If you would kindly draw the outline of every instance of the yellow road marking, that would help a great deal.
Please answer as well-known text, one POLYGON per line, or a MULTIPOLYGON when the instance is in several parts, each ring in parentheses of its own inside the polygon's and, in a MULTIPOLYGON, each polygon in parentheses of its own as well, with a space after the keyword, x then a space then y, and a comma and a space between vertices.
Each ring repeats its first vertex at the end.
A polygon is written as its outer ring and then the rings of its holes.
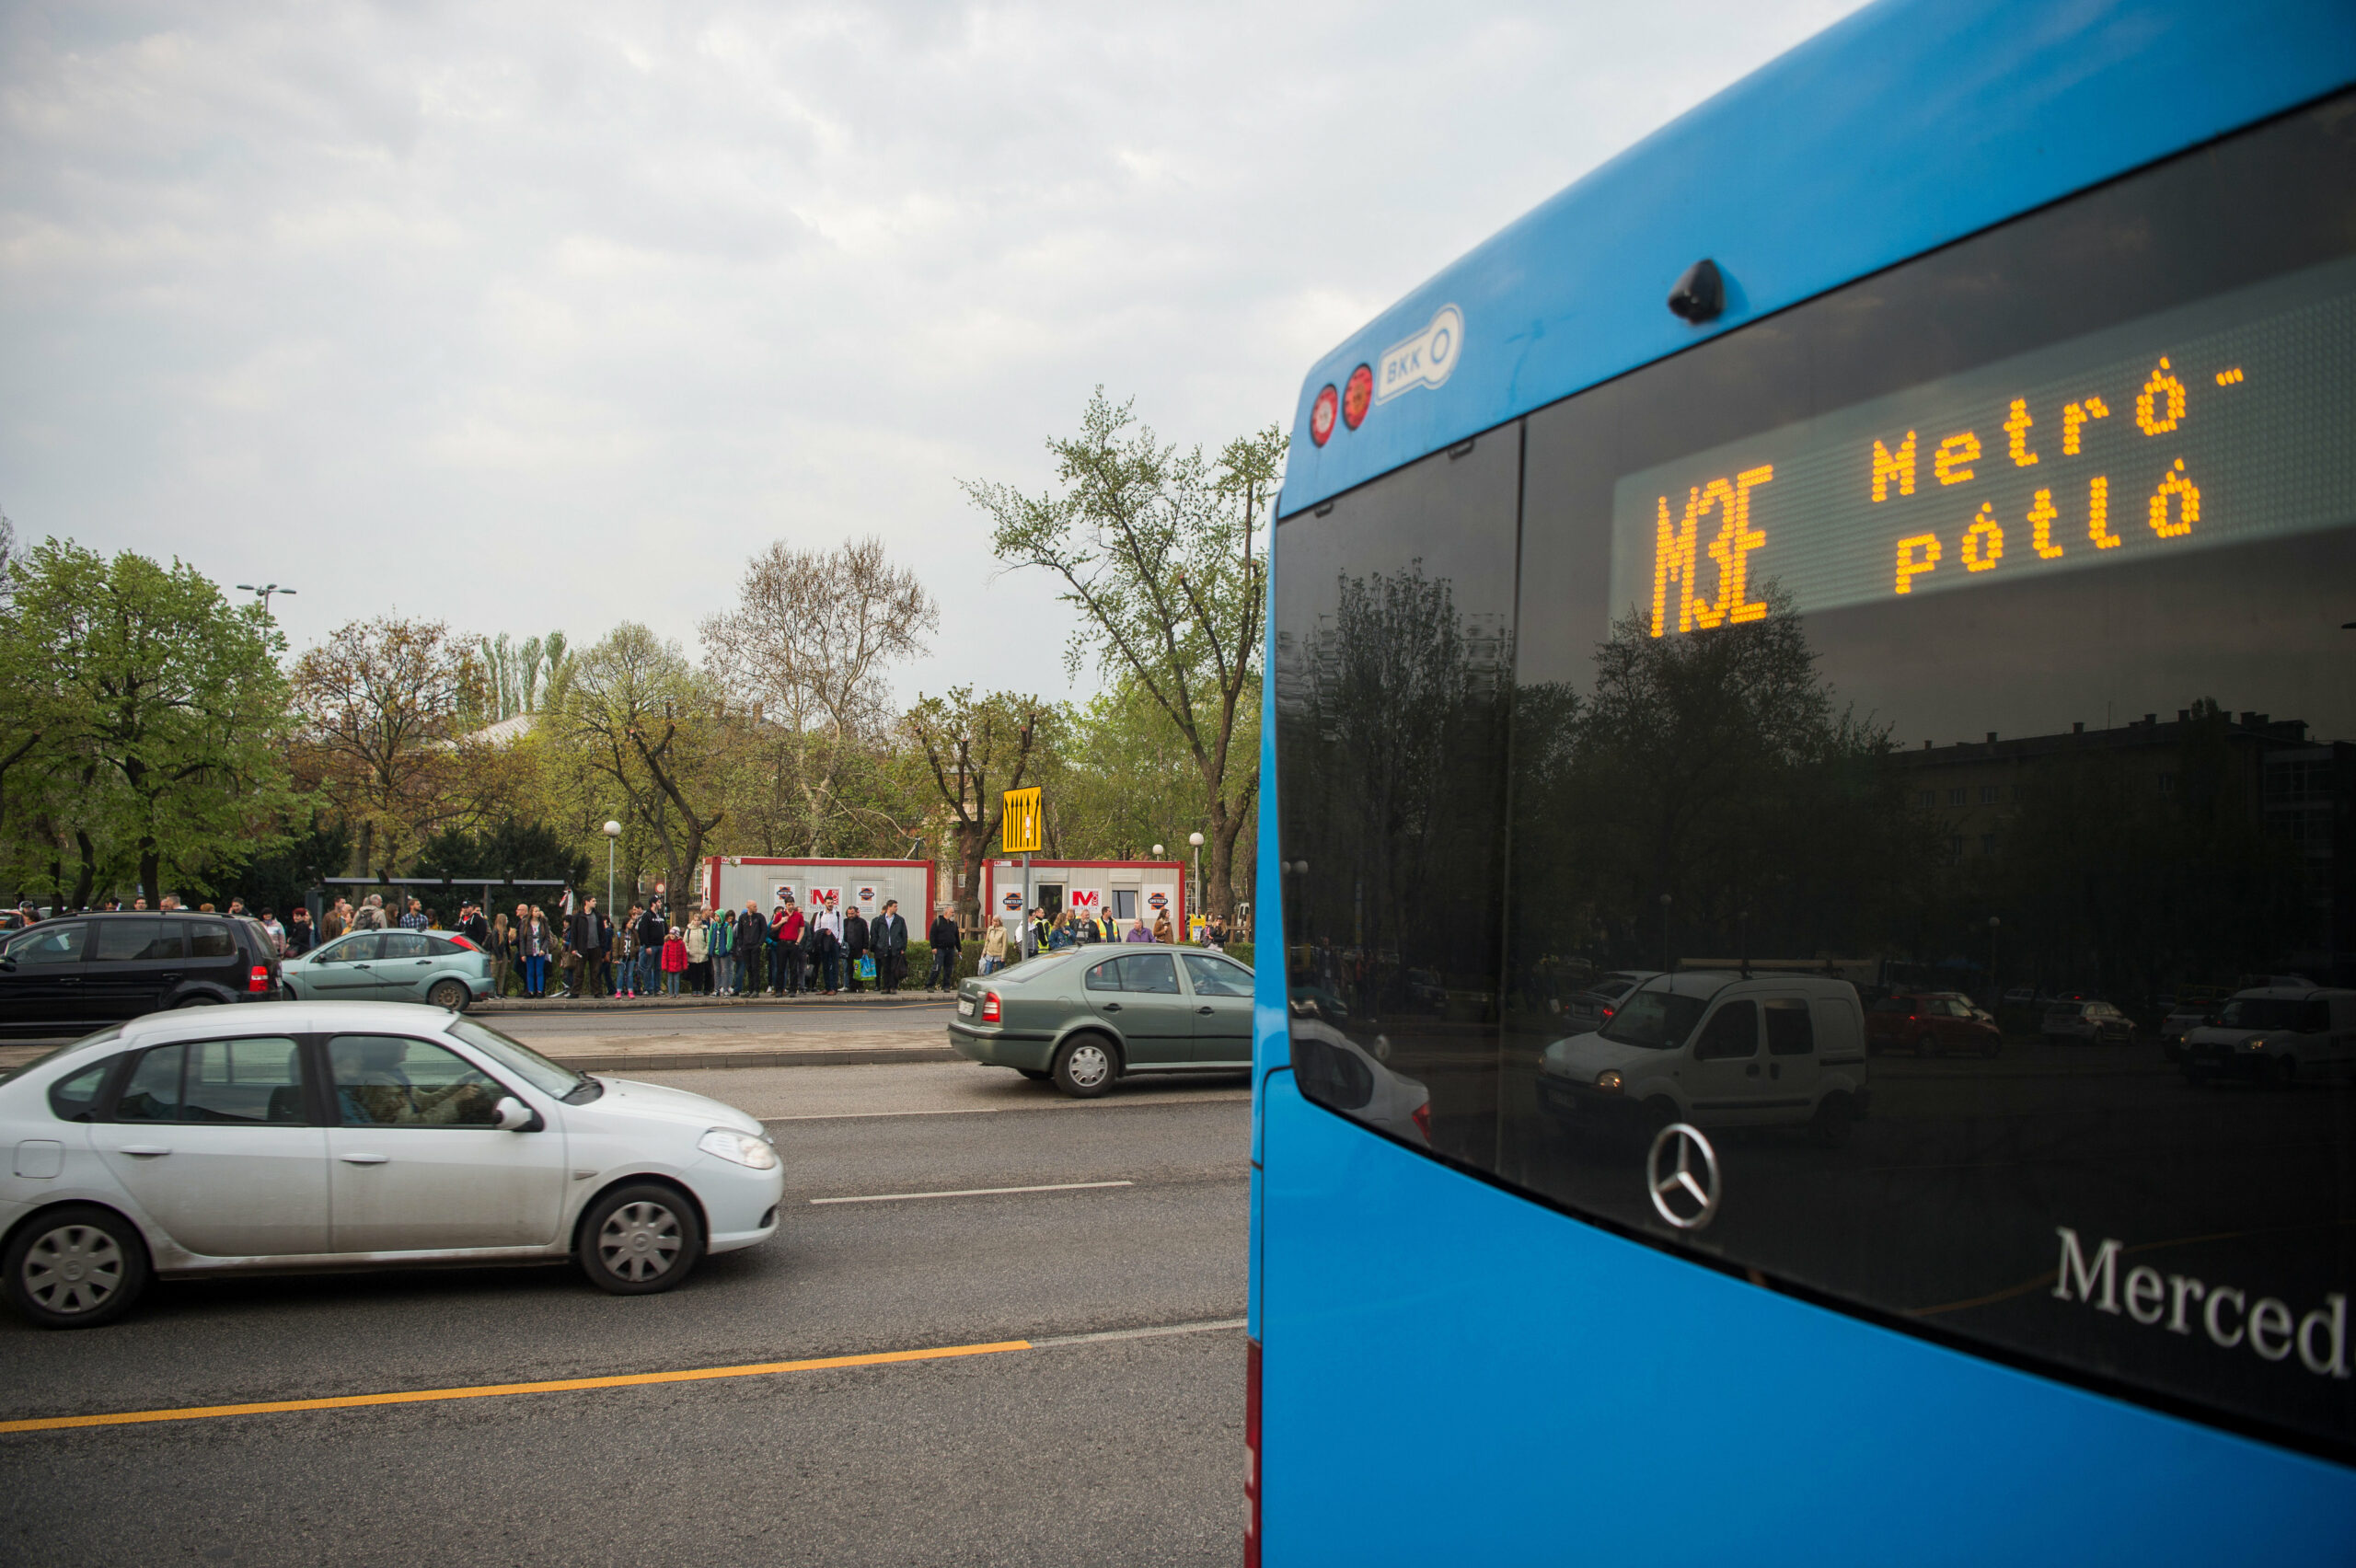
POLYGON ((1026 1340, 662 1372, 210 1406, 0 1421, 0 1434, 204 1419, 643 1386, 985 1355, 1034 1348, 1026 1340))

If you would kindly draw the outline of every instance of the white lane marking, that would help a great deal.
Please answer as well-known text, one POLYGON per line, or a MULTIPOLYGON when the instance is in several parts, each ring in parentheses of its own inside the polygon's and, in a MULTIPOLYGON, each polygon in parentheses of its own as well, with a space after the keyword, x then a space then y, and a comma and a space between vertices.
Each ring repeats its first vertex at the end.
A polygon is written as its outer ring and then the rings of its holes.
POLYGON ((1238 1318, 1225 1320, 1034 1339, 1028 1343, 1035 1349, 1087 1343, 1242 1329, 1247 1326, 1248 1319, 1238 1318))
POLYGON ((997 1195, 1100 1188, 1126 1187, 1135 1185, 1131 1180, 1057 1183, 997 1188, 816 1198, 807 1201, 813 1205, 833 1205, 987 1195, 997 1195))

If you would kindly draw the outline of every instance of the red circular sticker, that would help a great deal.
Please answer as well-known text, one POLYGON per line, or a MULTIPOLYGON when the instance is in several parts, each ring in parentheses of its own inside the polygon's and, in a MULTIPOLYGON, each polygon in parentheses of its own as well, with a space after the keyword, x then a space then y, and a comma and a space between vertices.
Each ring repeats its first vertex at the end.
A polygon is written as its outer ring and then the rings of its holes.
POLYGON ((1371 406, 1373 391, 1373 379, 1370 366, 1362 363, 1353 371, 1347 382, 1342 406, 1343 419, 1349 429, 1356 430, 1362 424, 1371 406))
POLYGON ((1319 393, 1313 406, 1310 430, 1313 443, 1321 447, 1327 443, 1333 432, 1339 408, 1339 398, 1335 387, 1329 383, 1319 393))

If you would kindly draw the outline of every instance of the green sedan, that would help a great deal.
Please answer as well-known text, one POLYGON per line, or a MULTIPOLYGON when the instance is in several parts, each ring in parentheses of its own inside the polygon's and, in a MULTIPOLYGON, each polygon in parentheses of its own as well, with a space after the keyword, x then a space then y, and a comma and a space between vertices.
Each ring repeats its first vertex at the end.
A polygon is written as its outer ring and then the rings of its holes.
POLYGON ((494 982, 488 955, 466 942, 441 932, 396 929, 351 933, 282 964, 284 984, 296 1000, 355 1000, 424 1003, 461 1013, 476 999, 492 995, 494 982))
POLYGON ((1067 1094, 1083 1098, 1103 1094, 1121 1077, 1212 1070, 1248 1070, 1251 1064, 1253 971, 1225 955, 1185 947, 1123 943, 1117 947, 1093 946, 1044 954, 992 974, 962 981, 949 1034, 952 1048, 977 1063, 1011 1067, 1034 1079, 1051 1080, 1067 1094))

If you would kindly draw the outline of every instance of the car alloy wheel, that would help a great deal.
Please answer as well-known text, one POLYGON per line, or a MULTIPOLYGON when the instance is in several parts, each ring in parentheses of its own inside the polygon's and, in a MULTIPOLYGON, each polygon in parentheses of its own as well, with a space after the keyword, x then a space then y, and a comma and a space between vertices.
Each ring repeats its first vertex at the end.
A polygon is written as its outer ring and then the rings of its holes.
POLYGON ((9 1248, 6 1261, 8 1295, 20 1310, 47 1327, 93 1327, 121 1315, 144 1289, 147 1274, 144 1252, 126 1220, 92 1205, 56 1210, 27 1228, 9 1248))
POLYGON ((597 1243, 601 1265, 619 1278, 641 1285, 668 1272, 676 1262, 683 1243, 676 1213, 668 1206, 653 1201, 638 1201, 615 1210, 600 1228, 597 1243))
POLYGON ((1928 1059, 1936 1054, 1936 1043, 1934 1036, 1926 1032, 1917 1039, 1916 1045, 1916 1054, 1919 1057, 1928 1059))
POLYGON ((700 1259, 704 1247, 699 1217, 687 1199, 668 1185, 642 1182, 607 1193, 587 1214, 581 1233, 581 1262, 584 1272, 601 1288, 614 1294, 648 1294, 668 1289, 684 1279, 700 1259))
POLYGON ((463 982, 454 979, 445 979, 434 984, 429 990, 427 997, 429 1004, 455 1013, 465 1011, 470 999, 469 988, 463 982))
POLYGON ((1068 1095, 1086 1098, 1101 1095, 1108 1089, 1115 1072, 1112 1051, 1100 1037, 1083 1034, 1068 1042, 1058 1054, 1053 1074, 1057 1086, 1068 1095))

